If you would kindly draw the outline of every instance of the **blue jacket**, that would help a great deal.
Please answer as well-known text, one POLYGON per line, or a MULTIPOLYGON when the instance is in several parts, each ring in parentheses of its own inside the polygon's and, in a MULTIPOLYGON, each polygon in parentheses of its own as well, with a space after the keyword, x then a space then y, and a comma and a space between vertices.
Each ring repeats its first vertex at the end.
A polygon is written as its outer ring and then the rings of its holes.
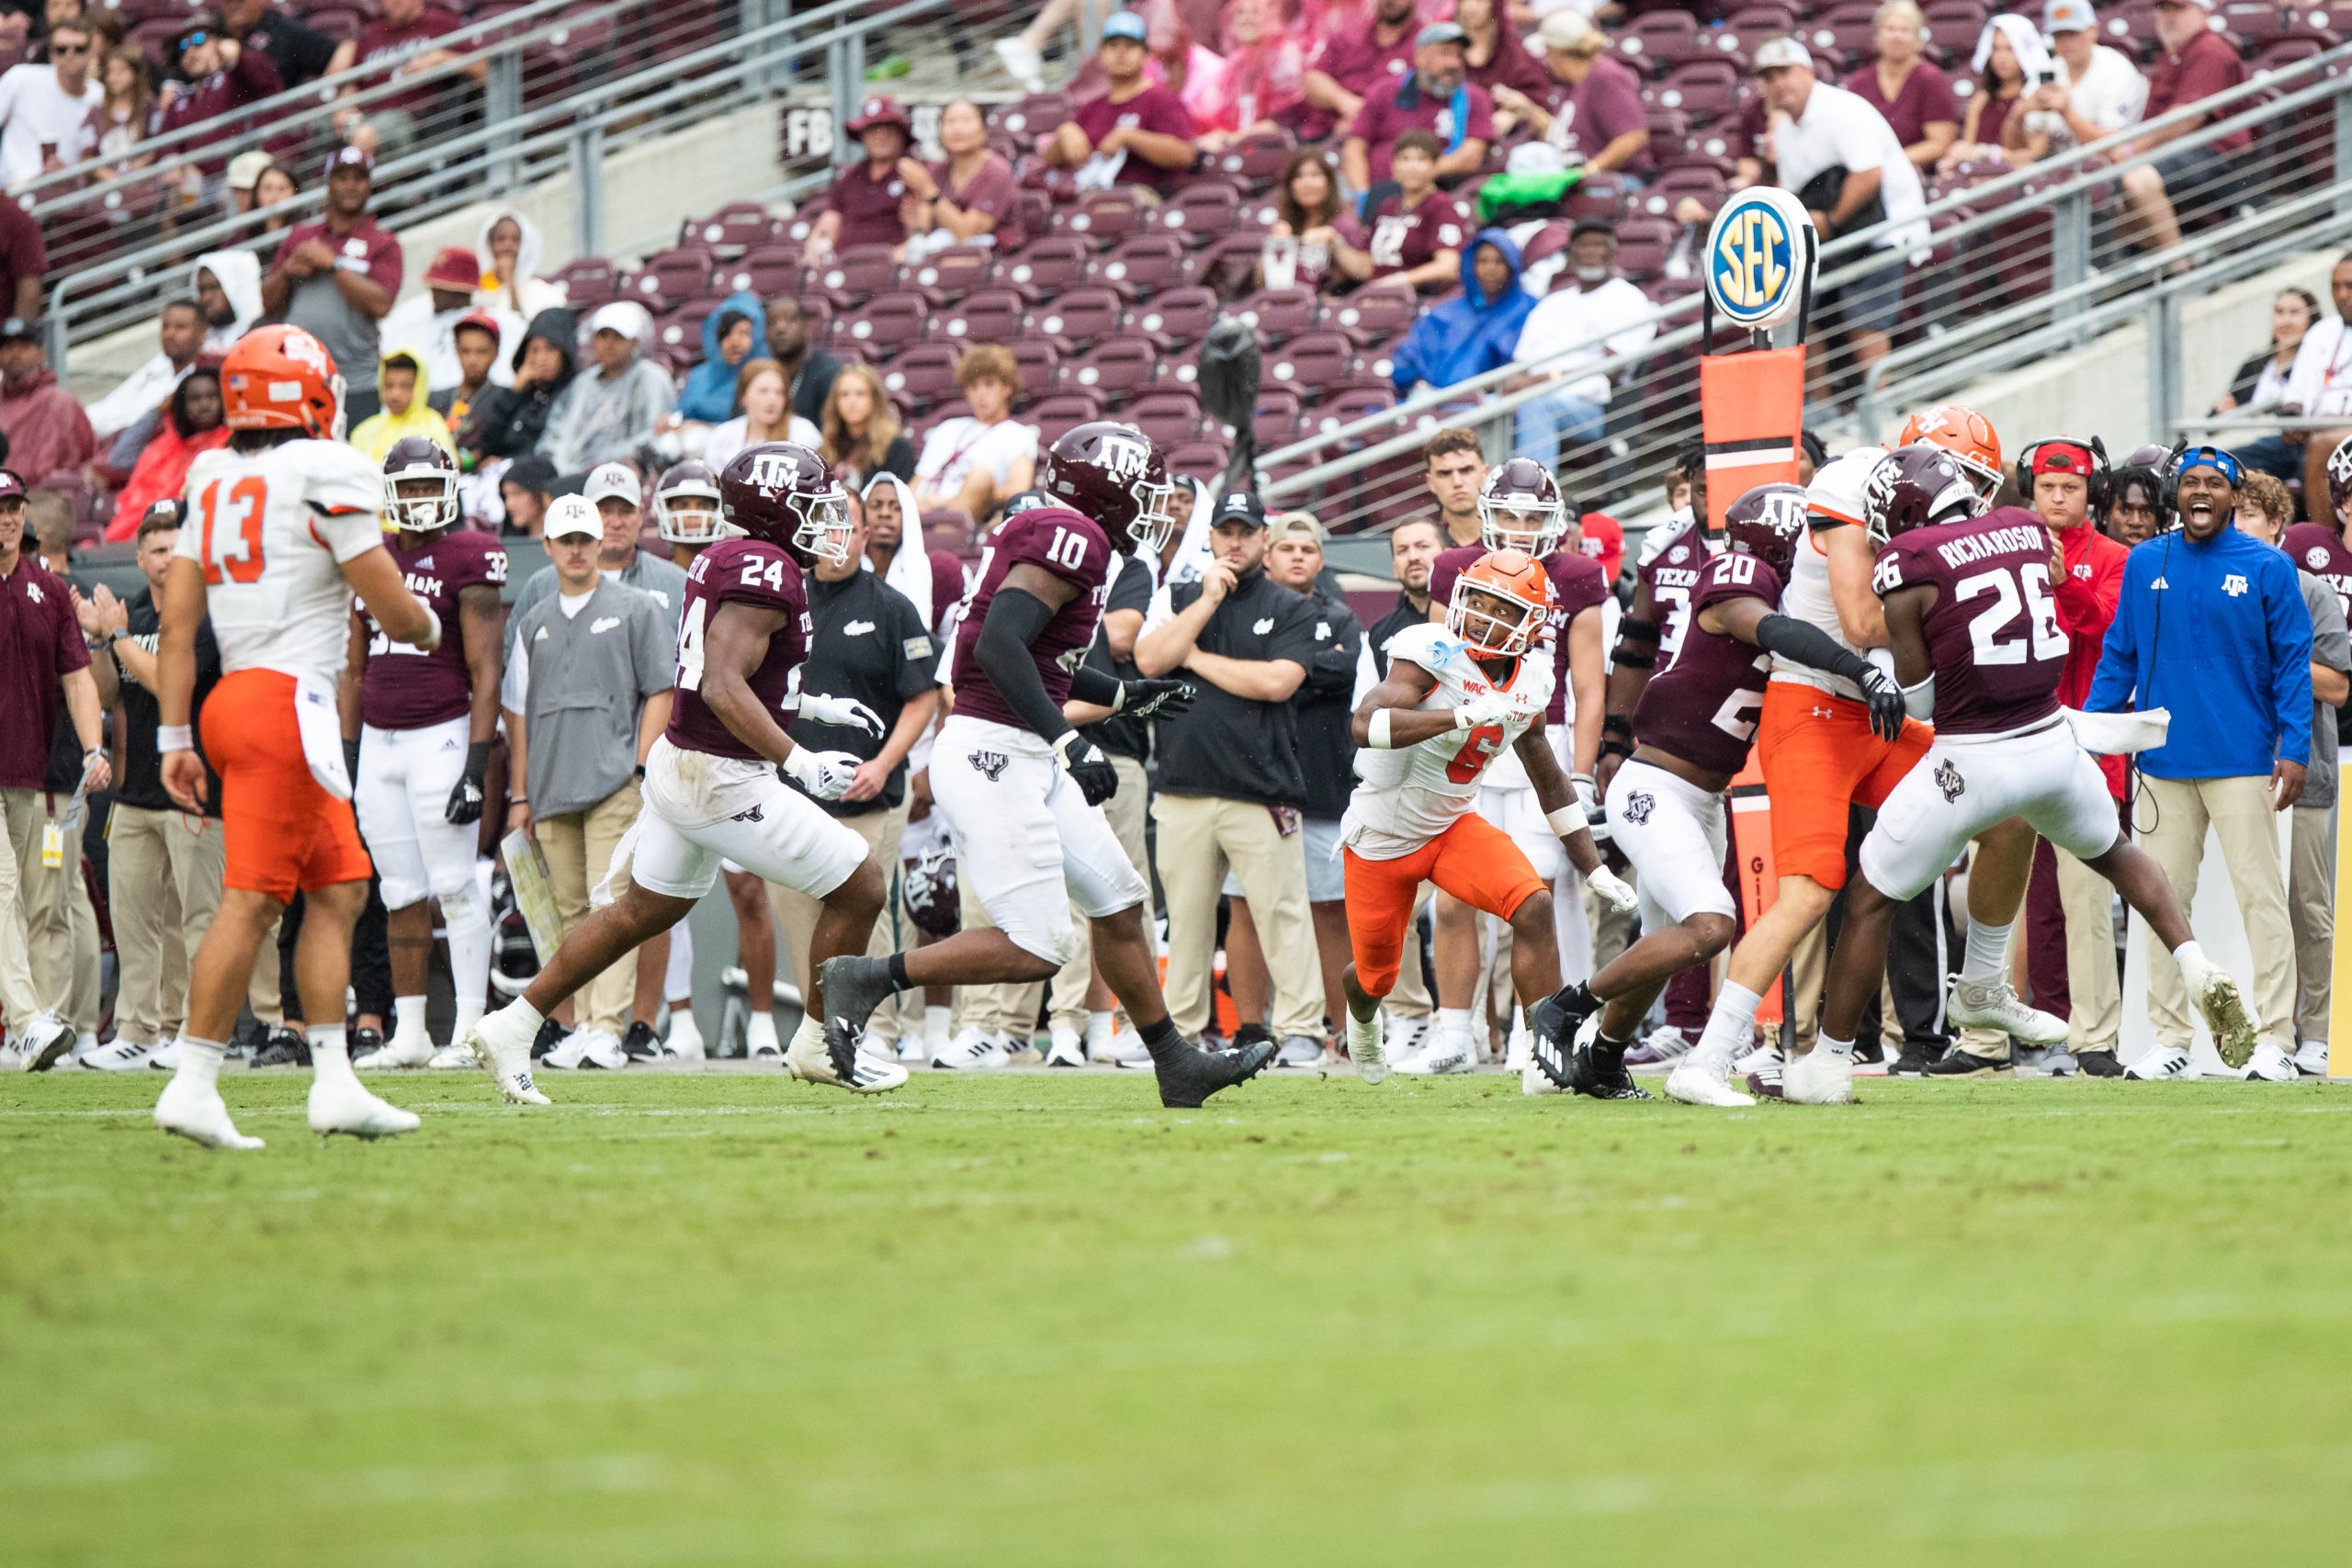
POLYGON ((1536 300, 1521 288, 1521 254, 1505 230, 1488 229, 1479 232, 1460 254, 1464 293, 1430 310, 1416 323, 1393 361, 1392 379, 1400 395, 1408 394, 1418 381, 1442 389, 1512 362, 1521 331, 1536 300), (1494 244, 1507 263, 1511 282, 1498 299, 1489 302, 1483 295, 1475 275, 1475 257, 1480 245, 1494 244))
POLYGON ((2148 540, 2130 551, 2118 605, 2085 708, 2094 711, 2165 707, 2173 714, 2166 744, 2141 754, 2138 764, 2150 776, 2175 780, 2271 774, 2275 760, 2309 764, 2312 632, 2293 563, 2283 552, 2230 526, 2202 545, 2177 530, 2148 540))
POLYGON ((758 294, 744 290, 727 298, 704 321, 702 329, 703 359, 688 372, 677 401, 676 412, 686 420, 716 424, 733 418, 738 371, 745 359, 763 354, 764 309, 758 294), (720 356, 719 344, 724 324, 734 315, 749 318, 754 337, 750 352, 731 365, 720 356))

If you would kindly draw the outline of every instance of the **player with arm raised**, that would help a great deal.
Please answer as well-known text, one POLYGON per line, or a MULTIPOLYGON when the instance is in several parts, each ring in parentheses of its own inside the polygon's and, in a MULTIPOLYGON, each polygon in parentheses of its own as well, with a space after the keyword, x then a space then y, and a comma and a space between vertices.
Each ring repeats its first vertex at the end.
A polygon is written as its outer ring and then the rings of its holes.
POLYGON ((301 328, 271 325, 243 335, 220 367, 229 446, 199 455, 187 474, 184 526, 163 585, 157 649, 160 771, 164 789, 185 810, 202 811, 208 757, 220 782, 225 861, 221 901, 192 964, 177 1068, 154 1108, 157 1126, 210 1146, 250 1150, 263 1145, 237 1131, 218 1089, 218 1076, 258 952, 298 892, 307 898, 294 968, 307 1018, 314 1077, 306 1109, 313 1131, 372 1137, 413 1131, 418 1118, 368 1093, 350 1067, 344 1025, 353 929, 364 903, 372 865, 356 831, 336 716, 335 685, 346 658, 350 598, 355 592, 390 641, 430 651, 444 630, 435 612, 410 592, 380 532, 383 481, 374 464, 341 443, 343 383, 325 347, 301 328), (209 615, 223 673, 204 705, 202 756, 190 728, 198 631, 209 615))
POLYGON ((1971 875, 1969 950, 1954 998, 1997 975, 2038 833, 2106 877, 2177 959, 2225 1063, 2242 1066, 2255 1051, 2255 1029, 2233 980, 2205 957, 2160 866, 2121 834, 2103 773, 2077 739, 2055 695, 2070 646, 2056 624, 2049 580, 2052 542, 2038 515, 2020 507, 1939 523, 1933 500, 1951 478, 1944 460, 1910 446, 1883 458, 1869 495, 1871 535, 1881 548, 1872 585, 1883 600, 1895 673, 1913 716, 1934 718, 1935 740, 1926 757, 1891 793, 1860 850, 1860 869, 1827 976, 1820 1038, 1812 1053, 1789 1064, 1783 1091, 1790 1101, 1833 1104, 1851 1098, 1851 1035, 1883 975, 1892 910, 1942 874, 1973 839, 1981 847, 1971 875))
POLYGON ((885 958, 838 958, 823 967, 828 1039, 854 1042, 874 1008, 893 992, 921 986, 1040 982, 1053 976, 1076 952, 1071 904, 1089 917, 1096 966, 1128 1013, 1151 1057, 1164 1105, 1187 1109, 1258 1073, 1275 1049, 1266 1042, 1228 1056, 1205 1053, 1183 1039, 1169 1019, 1143 920, 1150 892, 1100 807, 1118 788, 1110 759, 1069 725, 1062 707, 1067 699, 1144 716, 1190 702, 1190 686, 1178 680, 1124 681, 1082 664, 1108 596, 1112 555, 1163 550, 1172 532, 1165 465, 1150 440, 1133 426, 1091 421, 1057 437, 1039 465, 1036 484, 1052 503, 1019 512, 1001 525, 983 557, 959 625, 952 656, 954 710, 935 739, 931 770, 934 804, 956 844, 959 881, 975 890, 992 924, 885 958))
MULTIPOLYGON (((1396 980, 1419 884, 1426 879, 1471 908, 1496 915, 1512 927, 1514 988, 1537 1037, 1558 1025, 1560 976, 1552 893, 1512 836, 1472 809, 1489 763, 1508 750, 1525 769, 1537 802, 1569 862, 1612 904, 1632 908, 1634 891, 1604 868, 1572 788, 1543 730, 1553 681, 1550 657, 1538 644, 1552 610, 1552 583, 1544 568, 1521 550, 1488 553, 1454 578, 1444 624, 1408 627, 1390 641, 1388 675, 1366 694, 1353 716, 1360 781, 1341 826, 1352 960, 1344 974, 1350 1053, 1369 1082, 1386 1077, 1379 1007, 1396 980)), ((1585 1090, 1603 1099, 1646 1099, 1623 1073, 1585 1090)))
POLYGON ((503 671, 501 589, 507 577, 507 555, 495 536, 459 528, 458 465, 440 446, 424 436, 394 442, 382 464, 383 516, 392 556, 410 592, 435 610, 446 635, 429 652, 395 643, 360 604, 352 610, 349 652, 339 690, 346 760, 354 768, 356 814, 380 878, 397 1017, 390 1040, 355 1064, 364 1068, 423 1067, 435 1058, 425 1022, 427 969, 434 939, 428 897, 439 902, 447 934, 456 1012, 452 1055, 471 1061, 458 1042, 483 1012, 492 941, 490 910, 474 876, 489 752, 498 724, 498 691, 503 671))
MULTIPOLYGON (((529 1048, 548 1011, 648 938, 673 927, 716 884, 723 858, 822 903, 809 944, 812 962, 864 950, 887 894, 888 880, 855 831, 820 810, 815 801, 839 799, 854 780, 860 758, 797 747, 784 729, 784 716, 797 699, 793 678, 806 656, 808 614, 801 570, 820 558, 847 560, 853 531, 845 495, 816 452, 789 443, 760 443, 737 453, 718 479, 726 537, 699 554, 687 579, 677 640, 677 681, 669 727, 646 758, 642 813, 614 852, 614 866, 627 865, 627 886, 597 888, 598 908, 578 926, 515 1002, 484 1019, 466 1038, 509 1102, 546 1105, 531 1077, 529 1048)), ((829 1053, 821 1021, 825 992, 821 968, 807 1013, 786 1055, 794 1076, 866 1094, 903 1085, 906 1070, 846 1049, 829 1053)))

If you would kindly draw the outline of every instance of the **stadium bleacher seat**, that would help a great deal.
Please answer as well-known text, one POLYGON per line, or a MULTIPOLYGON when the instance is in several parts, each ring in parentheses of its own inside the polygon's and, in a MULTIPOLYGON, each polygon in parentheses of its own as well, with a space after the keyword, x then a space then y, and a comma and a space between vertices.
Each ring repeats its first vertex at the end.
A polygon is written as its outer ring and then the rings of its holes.
POLYGON ((616 294, 617 275, 612 263, 601 257, 578 257, 551 275, 551 280, 565 287, 567 301, 575 308, 594 306, 612 299, 616 294))
POLYGON ((1084 237, 1097 249, 1112 247, 1133 233, 1143 221, 1144 208, 1138 197, 1125 189, 1115 188, 1085 192, 1072 207, 1056 211, 1056 229, 1084 237))
POLYGON ((1171 475, 1199 479, 1213 485, 1218 481, 1229 461, 1230 452, 1227 443, 1212 440, 1188 440, 1170 448, 1166 461, 1171 475))
POLYGON ((747 250, 736 263, 722 265, 719 270, 729 292, 748 289, 765 298, 801 292, 803 267, 798 248, 787 245, 764 243, 747 250))
POLYGON ((1652 74, 1702 51, 1697 20, 1688 11, 1679 10, 1656 11, 1632 18, 1616 35, 1615 51, 1618 59, 1645 74, 1652 74))
POLYGON ((1163 291, 1127 314, 1125 330, 1141 333, 1164 352, 1196 343, 1204 336, 1219 312, 1216 296, 1207 288, 1191 285, 1163 291))
POLYGON ((1216 158, 1217 171, 1242 181, 1253 191, 1266 189, 1276 180, 1296 145, 1287 130, 1253 134, 1233 144, 1216 158))
POLYGON ((889 245, 854 245, 840 252, 827 264, 811 269, 807 281, 809 289, 821 292, 837 310, 848 310, 890 288, 896 277, 897 263, 889 245))
POLYGON ((1693 126, 1708 123, 1736 111, 1744 81, 1737 63, 1716 55, 1680 62, 1662 81, 1644 90, 1645 103, 1684 113, 1693 126))
POLYGON ((1153 216, 1160 230, 1180 236, 1188 245, 1200 246, 1233 230, 1242 202, 1237 192, 1227 185, 1203 183, 1181 191, 1153 216))
POLYGON ((1066 355, 1080 352, 1112 336, 1116 331, 1125 304, 1116 290, 1099 285, 1070 289, 1023 316, 1023 332, 1042 336, 1066 355))
POLYGON ((1091 265, 1090 280, 1114 289, 1125 300, 1132 301, 1182 283, 1186 275, 1186 254, 1182 240, 1166 231, 1146 231, 1134 236, 1091 265))
POLYGON ((1022 384, 1031 397, 1054 388, 1057 381, 1061 356, 1060 352, 1053 344, 1036 339, 1023 338, 1004 344, 1011 352, 1020 374, 1022 384))
POLYGON ((990 116, 988 123, 1028 142, 1050 133, 1057 126, 1072 118, 1076 108, 1069 93, 1055 91, 1031 95, 1008 106, 1001 106, 990 116))
POLYGON ((1361 290, 1326 307, 1317 323, 1344 333, 1359 350, 1408 331, 1419 313, 1419 302, 1397 289, 1361 290))
POLYGON ((1316 409, 1313 423, 1318 433, 1328 434, 1363 419, 1395 407, 1396 398, 1391 389, 1384 387, 1345 387, 1328 399, 1316 409))
POLYGON ((1041 300, 1083 281, 1090 260, 1090 247, 1082 238, 1068 235, 1054 235, 1035 240, 1019 251, 1001 258, 992 276, 993 285, 1014 291, 1030 302, 1041 300))
POLYGON ((900 349, 921 339, 932 308, 919 293, 883 293, 834 323, 830 337, 834 345, 847 344, 869 363, 894 356, 900 349))
POLYGON ((1345 378, 1354 351, 1349 338, 1338 332, 1306 332, 1264 355, 1261 384, 1288 385, 1315 395, 1345 378))
POLYGON ((1262 346, 1272 348, 1311 328, 1317 302, 1311 290, 1301 288, 1291 288, 1261 290, 1244 300, 1235 313, 1256 331, 1262 346))
POLYGON ((1136 395, 1129 402, 1123 416, 1164 449, 1172 449, 1195 438, 1202 422, 1197 392, 1189 386, 1164 385, 1136 395))
POLYGON ((1670 218, 1678 202, 1686 197, 1698 200, 1711 213, 1720 207, 1727 195, 1727 183, 1722 174, 1712 167, 1685 165, 1663 170, 1634 202, 1641 213, 1651 218, 1670 218))
POLYGON ((954 394, 956 387, 955 367, 961 351, 956 344, 933 341, 912 344, 903 348, 882 373, 885 389, 919 416, 925 413, 935 401, 954 394))
POLYGON ((623 287, 626 295, 658 314, 709 292, 715 270, 715 260, 707 250, 696 245, 666 251, 649 258, 642 267, 628 276, 623 287))
POLYGON ((703 219, 692 220, 683 225, 682 243, 699 243, 721 259, 733 259, 765 243, 772 221, 764 208, 755 202, 733 202, 703 219))
POLYGON ((1742 6, 1731 14, 1715 35, 1718 48, 1751 53, 1758 43, 1769 38, 1794 34, 1798 26, 1797 15, 1790 7, 1779 5, 1753 5, 1742 6))
POLYGON ((1618 225, 1619 265, 1625 276, 1639 281, 1657 276, 1681 233, 1681 226, 1670 220, 1645 217, 1625 220, 1618 225))
POLYGON ((932 335, 969 343, 1008 343, 1019 329, 1024 300, 1012 289, 991 288, 974 291, 936 317, 932 335))
POLYGON ((1058 385, 1068 389, 1092 392, 1104 400, 1106 407, 1121 406, 1133 395, 1152 386, 1159 375, 1159 354, 1149 343, 1120 336, 1099 344, 1083 356, 1063 365, 1058 385))
POLYGON ((935 253, 907 270, 903 284, 919 293, 934 307, 944 307, 985 283, 995 262, 994 251, 979 245, 957 245, 935 253))
POLYGON ((1804 37, 1812 51, 1838 63, 1841 69, 1849 68, 1854 61, 1868 56, 1873 48, 1877 0, 1845 0, 1813 17, 1804 37))
POLYGON ((1023 412, 1023 422, 1036 426, 1040 446, 1048 446, 1074 426, 1102 418, 1103 411, 1102 400, 1090 390, 1064 390, 1038 399, 1023 412))

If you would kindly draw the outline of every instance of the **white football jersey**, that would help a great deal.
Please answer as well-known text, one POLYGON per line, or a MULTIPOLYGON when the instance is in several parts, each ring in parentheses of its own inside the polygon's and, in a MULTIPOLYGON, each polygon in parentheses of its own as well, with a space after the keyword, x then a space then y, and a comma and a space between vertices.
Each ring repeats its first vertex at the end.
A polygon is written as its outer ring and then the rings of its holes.
MULTIPOLYGON (((1781 613, 1817 626, 1841 648, 1859 653, 1884 670, 1892 670, 1891 655, 1886 649, 1858 650, 1846 635, 1838 614, 1830 582, 1828 560, 1820 536, 1809 530, 1797 546, 1780 609, 1781 613)), ((1770 680, 1808 685, 1849 699, 1860 700, 1862 694, 1853 682, 1774 654, 1770 667, 1770 680)))
POLYGON ((1421 849, 1472 808, 1490 763, 1510 750, 1548 705, 1555 674, 1551 655, 1541 649, 1523 657, 1509 686, 1494 687, 1464 642, 1437 624, 1408 627, 1390 640, 1389 656, 1418 665, 1436 677, 1436 685, 1419 706, 1425 711, 1459 707, 1470 697, 1499 689, 1521 700, 1525 716, 1467 733, 1442 735, 1399 750, 1360 749, 1356 755, 1357 785, 1342 822, 1342 841, 1363 859, 1396 859, 1421 849))
POLYGON ((199 454, 188 469, 183 524, 175 552, 204 569, 209 612, 226 673, 251 668, 271 669, 301 679, 335 680, 345 664, 352 595, 339 567, 385 542, 379 521, 384 482, 377 465, 347 445, 300 438, 247 455, 222 448, 199 454))

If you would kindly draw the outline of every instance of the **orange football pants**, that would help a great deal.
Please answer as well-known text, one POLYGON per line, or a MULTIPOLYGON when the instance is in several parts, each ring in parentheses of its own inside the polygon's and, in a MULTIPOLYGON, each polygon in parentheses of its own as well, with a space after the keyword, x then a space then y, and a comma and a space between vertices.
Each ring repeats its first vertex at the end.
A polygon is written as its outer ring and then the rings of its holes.
POLYGON ((220 780, 224 852, 223 886, 259 893, 279 903, 288 903, 298 891, 368 879, 373 867, 358 835, 350 802, 335 799, 313 778, 305 759, 297 723, 294 677, 277 671, 256 669, 233 672, 221 679, 206 701, 200 719, 205 753, 220 780))
POLYGON ((1849 805, 1857 804, 1876 809, 1927 750, 1934 739, 1929 728, 1907 718, 1899 739, 1887 742, 1871 728, 1867 705, 1795 682, 1775 680, 1767 684, 1757 744, 1770 806, 1774 866, 1777 876, 1803 875, 1833 891, 1845 886, 1849 805))
POLYGON ((1509 920, 1528 897, 1547 888, 1509 834, 1472 811, 1412 854, 1391 860, 1368 860, 1349 848, 1343 854, 1345 904, 1358 984, 1372 997, 1385 997, 1398 979, 1405 939, 1410 925, 1420 884, 1425 880, 1473 907, 1509 920))

